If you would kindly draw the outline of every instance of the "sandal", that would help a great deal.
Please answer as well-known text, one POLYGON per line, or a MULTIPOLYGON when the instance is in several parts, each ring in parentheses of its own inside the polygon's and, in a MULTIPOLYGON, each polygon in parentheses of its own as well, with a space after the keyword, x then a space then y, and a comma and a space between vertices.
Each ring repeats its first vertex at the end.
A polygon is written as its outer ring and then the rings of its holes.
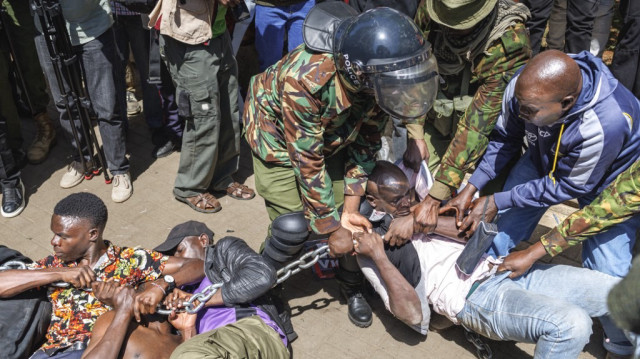
POLYGON ((231 183, 223 192, 227 195, 235 199, 242 200, 249 200, 254 198, 255 194, 254 190, 243 184, 236 182, 231 183))
POLYGON ((185 203, 190 207, 196 211, 203 213, 215 213, 221 210, 221 206, 219 202, 214 196, 209 193, 205 192, 191 197, 184 197, 174 196, 179 201, 185 203), (201 207, 204 206, 204 208, 201 207))

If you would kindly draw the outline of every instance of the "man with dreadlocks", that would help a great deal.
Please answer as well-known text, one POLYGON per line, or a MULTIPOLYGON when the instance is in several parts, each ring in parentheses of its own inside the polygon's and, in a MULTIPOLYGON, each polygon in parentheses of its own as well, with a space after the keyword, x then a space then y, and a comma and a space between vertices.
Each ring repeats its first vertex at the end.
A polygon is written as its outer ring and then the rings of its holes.
MULTIPOLYGON (((471 0, 462 2, 449 0, 423 0, 419 6, 415 19, 428 41, 432 43, 440 75, 440 89, 437 100, 428 115, 424 126, 425 138, 429 154, 429 167, 434 176, 434 184, 429 194, 415 210, 415 221, 431 232, 437 224, 438 209, 442 200, 446 200, 460 186, 465 175, 481 157, 484 153, 501 108, 502 97, 506 87, 513 74, 527 62, 531 53, 529 40, 524 24, 529 16, 529 11, 524 5, 515 3, 510 0, 471 0)), ((390 228, 391 236, 400 228, 390 228)), ((409 147, 418 142, 409 140, 409 147)), ((410 161, 416 170, 417 161, 410 161)))

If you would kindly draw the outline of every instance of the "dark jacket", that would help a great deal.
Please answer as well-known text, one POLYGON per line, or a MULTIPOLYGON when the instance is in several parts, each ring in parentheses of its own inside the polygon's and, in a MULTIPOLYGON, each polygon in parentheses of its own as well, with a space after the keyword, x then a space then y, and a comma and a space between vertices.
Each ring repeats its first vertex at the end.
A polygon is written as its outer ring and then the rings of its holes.
MULTIPOLYGON (((272 297, 268 292, 276 284, 276 270, 264 260, 262 256, 249 247, 245 241, 236 237, 227 236, 221 239, 214 245, 207 248, 205 262, 205 274, 212 283, 224 282, 222 288, 222 298, 226 306, 232 306, 245 308, 247 303, 252 303, 268 314, 273 321, 285 332, 272 297)), ((246 316, 252 315, 243 309, 246 316)))

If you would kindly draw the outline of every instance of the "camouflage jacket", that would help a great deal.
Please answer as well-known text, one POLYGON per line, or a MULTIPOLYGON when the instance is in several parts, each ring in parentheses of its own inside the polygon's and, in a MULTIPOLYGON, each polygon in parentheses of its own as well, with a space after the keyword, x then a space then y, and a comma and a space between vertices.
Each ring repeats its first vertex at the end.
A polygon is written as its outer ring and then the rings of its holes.
POLYGON ((317 233, 329 233, 339 228, 340 224, 330 179, 325 168, 324 159, 342 150, 347 150, 344 180, 344 195, 364 195, 368 173, 374 168, 375 154, 381 147, 381 134, 389 117, 376 105, 374 97, 349 93, 339 80, 332 54, 311 52, 302 44, 264 72, 252 78, 243 116, 244 134, 255 156, 268 163, 292 167, 297 178, 306 215, 310 220, 312 229, 317 233))
POLYGON ((547 251, 551 256, 555 256, 567 248, 580 243, 586 239, 603 231, 640 213, 640 159, 622 173, 591 203, 580 210, 575 212, 568 217, 555 229, 541 237, 541 241, 547 251))
MULTIPOLYGON (((441 200, 449 198, 452 192, 460 186, 465 175, 482 156, 487 148, 489 138, 501 110, 502 99, 505 88, 515 72, 527 62, 531 53, 529 39, 524 24, 520 23, 508 28, 500 39, 489 45, 487 50, 471 60, 471 79, 469 87, 469 95, 473 94, 473 99, 458 123, 455 134, 444 155, 439 168, 435 175, 435 182, 429 194, 434 197, 441 200)), ((428 40, 433 44, 444 34, 437 23, 430 21, 427 12, 425 2, 422 2, 416 14, 415 21, 428 40)), ((441 77, 445 84, 440 90, 450 99, 459 95, 462 74, 441 77)), ((440 63, 439 54, 436 50, 435 55, 440 63)))

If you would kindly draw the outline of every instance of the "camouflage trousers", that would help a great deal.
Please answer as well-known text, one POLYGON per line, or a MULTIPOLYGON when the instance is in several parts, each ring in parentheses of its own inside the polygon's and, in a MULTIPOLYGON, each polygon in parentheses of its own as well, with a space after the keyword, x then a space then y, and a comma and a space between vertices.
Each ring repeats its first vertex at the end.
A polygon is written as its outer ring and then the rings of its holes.
MULTIPOLYGON (((259 195, 263 197, 270 220, 272 221, 280 215, 303 210, 300 191, 295 176, 293 168, 285 166, 269 164, 253 155, 253 165, 255 177, 255 188, 259 195)), ((336 206, 341 207, 344 203, 344 178, 345 152, 341 151, 325 160, 325 166, 330 177, 336 206)), ((356 260, 356 256, 344 256, 339 259, 339 266, 336 276, 342 285, 353 287, 361 286, 363 277, 356 260)), ((270 226, 268 232, 270 236, 270 226)))
POLYGON ((276 331, 267 325, 258 316, 251 316, 217 329, 200 334, 179 345, 171 355, 171 359, 188 359, 211 358, 240 359, 266 358, 283 359, 289 358, 289 352, 276 331))

